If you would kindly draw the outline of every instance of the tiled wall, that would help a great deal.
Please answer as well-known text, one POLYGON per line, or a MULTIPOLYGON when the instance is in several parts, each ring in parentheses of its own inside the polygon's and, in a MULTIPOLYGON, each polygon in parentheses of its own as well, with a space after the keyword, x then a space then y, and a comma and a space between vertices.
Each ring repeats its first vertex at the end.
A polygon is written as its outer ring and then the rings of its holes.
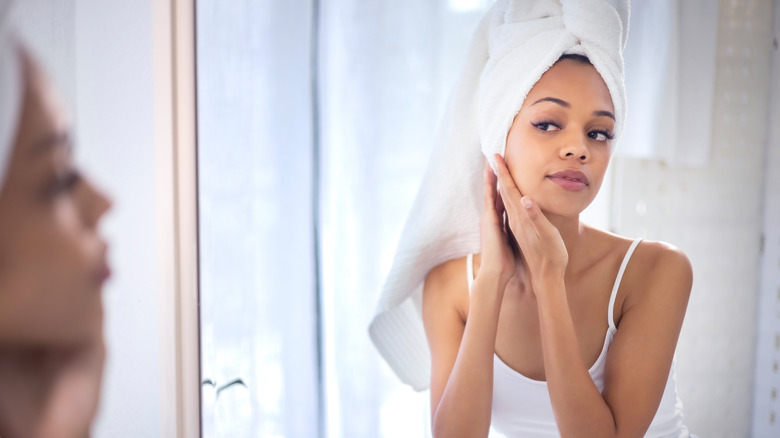
POLYGON ((764 231, 764 186, 765 182, 773 25, 773 0, 722 0, 720 6, 711 153, 707 168, 672 168, 661 162, 623 158, 616 162, 613 224, 618 233, 628 236, 643 236, 672 243, 687 252, 694 268, 694 286, 686 319, 678 346, 678 390, 685 405, 687 423, 693 433, 703 437, 747 437, 751 432, 757 310, 761 256, 761 242, 764 231))
POLYGON ((780 36, 780 3, 776 0, 774 16, 775 24, 773 44, 774 54, 771 81, 773 85, 770 96, 769 145, 766 156, 766 171, 764 187, 764 233, 758 313, 757 342, 753 412, 753 437, 780 437, 780 401, 777 396, 780 391, 780 313, 780 195, 777 190, 780 186, 780 59, 777 55, 780 36))

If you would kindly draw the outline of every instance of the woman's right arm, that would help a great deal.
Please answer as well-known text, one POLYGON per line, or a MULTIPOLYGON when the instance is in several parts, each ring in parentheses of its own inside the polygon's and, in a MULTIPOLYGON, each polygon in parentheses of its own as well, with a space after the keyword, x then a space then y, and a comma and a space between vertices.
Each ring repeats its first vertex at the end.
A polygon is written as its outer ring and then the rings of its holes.
POLYGON ((448 262, 433 269, 426 279, 423 295, 423 317, 432 358, 431 395, 433 437, 487 437, 491 420, 493 377, 493 355, 503 287, 496 281, 489 281, 486 276, 478 276, 474 283, 466 322, 456 306, 457 296, 454 292, 463 289, 463 284, 457 284, 456 278, 465 283, 465 270, 461 259, 458 263, 448 262), (453 279, 453 270, 459 275, 453 279))
POLYGON ((482 261, 478 275, 473 283, 467 317, 459 310, 458 299, 469 295, 463 259, 443 263, 429 272, 424 285, 423 298, 423 318, 432 359, 431 390, 432 429, 434 437, 487 437, 491 420, 493 380, 493 359, 498 321, 504 288, 514 274, 515 266, 514 255, 508 245, 502 222, 503 205, 496 193, 496 178, 491 169, 486 166, 484 205, 481 221, 482 261))

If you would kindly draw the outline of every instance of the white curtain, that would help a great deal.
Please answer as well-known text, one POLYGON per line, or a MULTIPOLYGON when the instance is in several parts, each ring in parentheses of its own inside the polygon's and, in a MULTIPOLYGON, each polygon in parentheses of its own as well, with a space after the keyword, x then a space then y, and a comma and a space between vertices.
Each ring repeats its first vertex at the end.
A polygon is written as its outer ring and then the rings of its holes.
POLYGON ((428 393, 416 393, 399 382, 373 348, 366 331, 382 281, 389 270, 396 244, 430 155, 436 128, 448 93, 458 71, 472 32, 489 2, 479 1, 442 1, 398 0, 389 1, 327 0, 321 2, 320 20, 321 156, 322 291, 325 302, 325 334, 327 382, 327 437, 424 437, 428 431, 429 402, 428 393))
POLYGON ((319 2, 318 56, 311 45, 315 2, 197 1, 199 162, 201 289, 202 408, 204 437, 423 437, 427 434, 428 397, 401 386, 370 345, 366 330, 376 293, 389 266, 397 237, 427 161, 437 121, 472 30, 486 5, 481 2, 448 2, 335 0, 319 2), (315 262, 319 261, 321 312, 318 316, 315 262), (319 202, 320 217, 314 218, 313 202, 319 202), (313 185, 317 167, 321 173, 317 186, 313 185), (315 223, 319 228, 319 243, 313 233, 315 223), (224 387, 239 377, 243 383, 224 387), (321 60, 312 70, 311 59, 321 60))
POLYGON ((198 145, 200 279, 203 436, 231 438, 318 437, 318 366, 313 204, 313 146, 311 70, 312 0, 280 2, 198 0, 197 4, 198 145), (229 385, 239 378, 243 384, 229 385))

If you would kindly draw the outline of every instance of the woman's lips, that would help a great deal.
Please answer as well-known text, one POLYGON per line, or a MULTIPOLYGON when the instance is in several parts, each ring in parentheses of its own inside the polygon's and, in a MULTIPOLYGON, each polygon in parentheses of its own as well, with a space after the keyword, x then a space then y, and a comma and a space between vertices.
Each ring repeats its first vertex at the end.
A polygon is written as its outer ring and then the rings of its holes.
POLYGON ((589 186, 588 178, 582 172, 574 170, 564 170, 548 176, 552 181, 566 190, 573 191, 579 191, 583 190, 589 186))
POLYGON ((108 246, 103 242, 102 256, 100 257, 100 261, 97 268, 95 270, 95 278, 100 285, 103 285, 111 276, 111 269, 108 263, 108 246))
POLYGON ((96 276, 98 281, 101 285, 107 281, 110 278, 111 274, 111 270, 108 264, 103 264, 98 271, 96 276))

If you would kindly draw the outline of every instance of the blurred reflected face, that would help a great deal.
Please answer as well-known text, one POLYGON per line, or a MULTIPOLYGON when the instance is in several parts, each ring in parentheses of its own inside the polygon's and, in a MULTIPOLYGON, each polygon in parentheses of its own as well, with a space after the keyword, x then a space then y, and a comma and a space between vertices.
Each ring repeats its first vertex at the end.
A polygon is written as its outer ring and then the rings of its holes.
POLYGON ((574 60, 565 59, 558 62, 545 73, 528 94, 508 133, 505 161, 522 194, 531 196, 545 213, 568 217, 578 215, 593 201, 603 181, 610 157, 611 143, 615 125, 613 104, 606 84, 593 66, 574 60))
POLYGON ((108 276, 106 260, 106 245, 98 231, 98 223, 110 205, 108 199, 80 174, 74 164, 67 123, 47 82, 30 60, 25 57, 26 88, 20 122, 5 181, 0 184, 0 345, 46 345, 78 342, 89 336, 100 326, 102 314, 101 289, 108 276))

